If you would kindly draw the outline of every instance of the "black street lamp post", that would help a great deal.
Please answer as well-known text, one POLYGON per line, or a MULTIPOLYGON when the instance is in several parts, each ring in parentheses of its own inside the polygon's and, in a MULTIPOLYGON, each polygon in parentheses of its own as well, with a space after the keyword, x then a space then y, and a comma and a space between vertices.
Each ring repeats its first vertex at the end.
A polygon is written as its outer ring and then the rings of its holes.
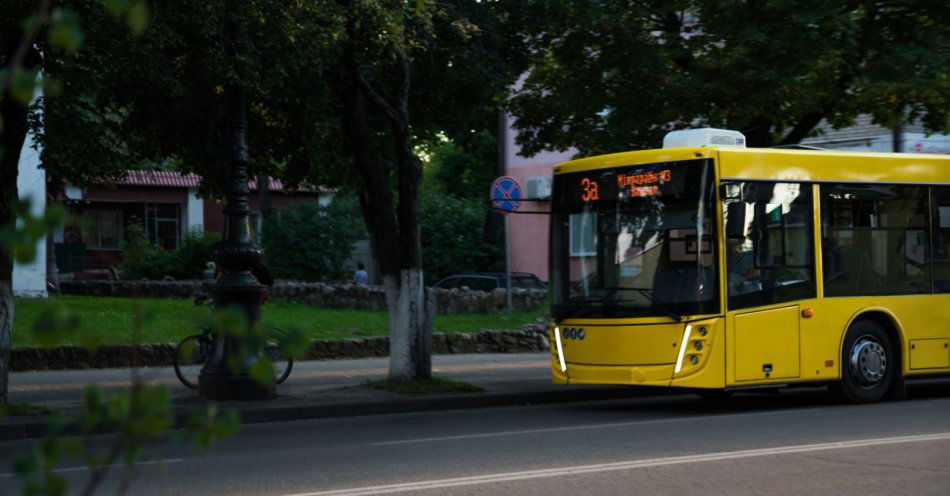
MULTIPOLYGON (((226 204, 224 208, 226 219, 225 237, 218 252, 216 263, 225 270, 218 280, 214 292, 214 305, 216 310, 232 307, 237 307, 243 312, 250 327, 259 322, 264 288, 250 271, 261 261, 261 252, 251 239, 248 224, 249 218, 248 197, 249 193, 248 176, 249 157, 246 138, 247 121, 244 89, 233 83, 226 90, 232 126, 230 149, 231 158, 230 173, 226 187, 226 204)), ((241 355, 240 337, 219 331, 215 336, 211 355, 206 361, 199 375, 199 394, 206 399, 219 400, 256 400, 276 397, 276 390, 274 384, 263 384, 255 380, 249 372, 258 359, 256 353, 242 358, 239 367, 233 367, 230 362, 241 355)))

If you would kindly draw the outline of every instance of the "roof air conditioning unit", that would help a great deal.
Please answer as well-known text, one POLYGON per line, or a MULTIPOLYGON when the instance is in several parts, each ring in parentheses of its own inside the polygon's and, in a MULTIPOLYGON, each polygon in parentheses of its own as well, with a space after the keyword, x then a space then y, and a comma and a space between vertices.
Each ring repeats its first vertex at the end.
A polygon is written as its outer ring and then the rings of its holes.
POLYGON ((526 178, 525 187, 525 200, 546 200, 551 198, 552 186, 552 176, 535 176, 526 178))
POLYGON ((746 140, 743 134, 737 131, 711 128, 703 128, 699 129, 690 129, 669 132, 664 138, 663 143, 663 148, 686 148, 712 146, 721 146, 740 147, 745 148, 746 144, 746 140))

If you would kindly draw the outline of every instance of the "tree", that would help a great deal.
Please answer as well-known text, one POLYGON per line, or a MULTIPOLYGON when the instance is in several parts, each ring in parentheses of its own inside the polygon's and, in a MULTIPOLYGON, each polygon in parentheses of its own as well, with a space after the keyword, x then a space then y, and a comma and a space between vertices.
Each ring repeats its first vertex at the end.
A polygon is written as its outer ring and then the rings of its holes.
POLYGON ((408 3, 395 0, 360 1, 337 0, 346 22, 334 89, 348 154, 344 163, 357 173, 352 176, 384 284, 390 318, 390 378, 396 380, 427 379, 431 374, 431 336, 434 303, 423 281, 423 257, 419 211, 423 166, 415 151, 418 144, 432 142, 439 133, 451 136, 474 129, 494 129, 497 119, 498 101, 504 87, 517 77, 515 49, 501 28, 483 31, 480 26, 505 25, 498 6, 470 1, 408 3))
POLYGON ((901 120, 921 119, 930 131, 948 130, 950 86, 947 70, 950 65, 950 13, 943 2, 924 0, 901 2, 845 0, 677 1, 566 0, 534 3, 539 19, 529 37, 533 63, 522 88, 513 92, 510 107, 525 155, 547 149, 564 150, 575 146, 583 155, 657 146, 668 130, 705 125, 741 130, 752 147, 795 143, 812 134, 823 118, 837 128, 850 124, 858 113, 871 113, 877 122, 889 126, 901 120))
POLYGON ((473 199, 458 197, 448 194, 428 191, 422 196, 420 213, 423 248, 423 259, 426 267, 425 276, 427 284, 434 284, 446 276, 463 271, 492 272, 503 270, 502 250, 499 243, 488 243, 483 238, 483 233, 485 218, 488 208, 483 188, 481 198, 473 199))
POLYGON ((352 256, 354 242, 365 238, 365 231, 355 198, 336 196, 328 206, 322 206, 315 202, 293 204, 281 210, 280 214, 263 226, 262 242, 267 266, 276 278, 286 279, 335 282, 349 279, 345 264, 352 256))

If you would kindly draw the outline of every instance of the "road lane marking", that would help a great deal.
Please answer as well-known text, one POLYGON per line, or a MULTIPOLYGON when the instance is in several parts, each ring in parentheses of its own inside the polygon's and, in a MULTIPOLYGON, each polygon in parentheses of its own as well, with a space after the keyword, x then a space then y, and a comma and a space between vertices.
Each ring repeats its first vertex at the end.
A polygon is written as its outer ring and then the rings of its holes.
MULTIPOLYGON (((168 459, 138 462, 131 464, 134 466, 139 466, 161 464, 182 463, 184 459, 175 459, 168 459)), ((62 472, 89 471, 89 466, 84 466, 80 467, 57 468, 53 470, 53 472, 64 473, 62 472)), ((0 473, 0 478, 16 477, 17 473, 0 473)), ((104 465, 100 467, 115 468, 128 466, 125 464, 114 464, 110 465, 104 465)))
POLYGON ((508 431, 437 437, 423 438, 378 442, 372 443, 373 446, 380 446, 432 442, 479 438, 495 437, 568 431, 590 429, 620 427, 650 424, 655 424, 729 418, 789 414, 819 411, 818 407, 808 409, 783 410, 749 413, 712 415, 632 421, 622 422, 571 426, 508 431))
POLYGON ((453 487, 488 484, 604 472, 618 471, 683 464, 711 462, 769 456, 807 453, 822 451, 870 447, 887 445, 950 440, 950 431, 926 435, 917 435, 788 446, 659 458, 557 468, 493 474, 364 487, 291 494, 283 496, 363 496, 411 491, 435 490, 453 487))

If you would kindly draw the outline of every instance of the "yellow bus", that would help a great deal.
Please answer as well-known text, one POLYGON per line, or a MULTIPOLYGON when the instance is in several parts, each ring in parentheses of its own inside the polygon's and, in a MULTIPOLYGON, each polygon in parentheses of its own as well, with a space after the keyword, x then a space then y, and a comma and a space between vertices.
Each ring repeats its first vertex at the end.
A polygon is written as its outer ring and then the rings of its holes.
POLYGON ((701 394, 724 396, 736 389, 800 384, 831 385, 852 402, 870 402, 903 395, 905 377, 950 375, 950 156, 745 148, 741 133, 707 129, 678 132, 664 141, 678 147, 604 155, 562 163, 555 167, 550 236, 551 285, 553 320, 550 330, 553 382, 565 384, 616 384, 693 388, 701 394))

